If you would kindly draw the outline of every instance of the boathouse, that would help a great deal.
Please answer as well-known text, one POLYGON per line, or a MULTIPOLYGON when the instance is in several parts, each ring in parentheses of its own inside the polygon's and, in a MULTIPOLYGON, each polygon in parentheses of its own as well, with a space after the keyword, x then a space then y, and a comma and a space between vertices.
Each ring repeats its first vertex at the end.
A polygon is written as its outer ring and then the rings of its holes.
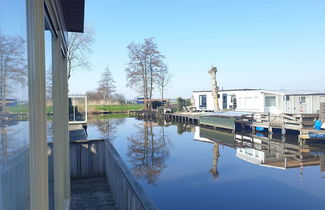
MULTIPOLYGON (((282 113, 319 113, 320 107, 320 103, 325 102, 325 91, 290 91, 282 90, 278 91, 258 89, 231 89, 227 90, 218 90, 219 109, 224 110, 232 110, 250 112, 259 112, 282 113)), ((192 97, 193 105, 197 111, 213 111, 213 100, 212 91, 193 91, 192 97)))

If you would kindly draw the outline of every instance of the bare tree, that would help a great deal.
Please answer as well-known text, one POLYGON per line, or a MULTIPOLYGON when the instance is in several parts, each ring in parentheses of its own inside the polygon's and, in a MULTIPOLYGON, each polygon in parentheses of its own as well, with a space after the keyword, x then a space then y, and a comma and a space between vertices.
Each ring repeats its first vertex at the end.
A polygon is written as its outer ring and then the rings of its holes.
MULTIPOLYGON (((140 94, 143 93, 143 95, 144 99, 148 99, 148 84, 147 71, 148 71, 146 63, 146 58, 143 52, 142 53, 142 48, 141 44, 138 44, 132 43, 128 45, 129 54, 128 54, 130 62, 127 65, 126 71, 127 75, 127 86, 130 87, 135 88, 140 94)), ((145 108, 149 108, 147 106, 146 100, 144 103, 145 104, 145 108)))
POLYGON ((53 88, 52 79, 52 66, 50 66, 47 68, 46 75, 46 96, 47 100, 52 100, 53 89, 52 86, 53 88))
POLYGON ((126 100, 124 95, 123 94, 115 93, 113 96, 113 100, 119 103, 120 104, 125 104, 126 100))
POLYGON ((102 98, 101 94, 96 91, 88 91, 87 93, 86 91, 87 100, 90 101, 100 101, 102 98))
MULTIPOLYGON (((160 53, 158 49, 157 44, 153 42, 153 38, 149 38, 144 40, 143 49, 144 47, 144 53, 147 54, 148 59, 149 73, 148 77, 149 79, 149 99, 152 99, 155 82, 156 82, 158 75, 161 72, 166 70, 166 65, 164 62, 165 57, 160 53)), ((152 108, 152 103, 150 103, 150 108, 152 108)))
POLYGON ((94 32, 93 28, 89 27, 86 27, 84 33, 77 33, 73 32, 68 34, 68 51, 67 55, 68 65, 68 80, 71 76, 71 72, 75 69, 88 69, 91 67, 90 66, 88 58, 89 53, 91 53, 91 47, 94 41, 94 32))
POLYGON ((114 84, 115 82, 111 73, 108 66, 107 66, 101 77, 100 81, 98 82, 99 84, 99 88, 98 86, 97 92, 101 94, 103 98, 103 99, 107 101, 111 99, 113 95, 116 91, 116 88, 114 84))
POLYGON ((164 95, 166 90, 169 86, 171 82, 172 78, 172 76, 169 72, 167 66, 163 68, 162 69, 157 75, 156 83, 162 99, 164 99, 164 95))
MULTIPOLYGON (((135 88, 139 93, 143 94, 144 99, 152 99, 155 82, 160 71, 163 71, 166 66, 164 62, 165 57, 159 52, 156 42, 155 44, 152 37, 144 40, 144 43, 132 43, 127 47, 129 51, 129 62, 126 69, 127 77, 127 86, 130 87, 135 88)), ((152 108, 151 103, 148 104, 145 100, 145 108, 152 108)))
POLYGON ((6 107, 6 99, 15 85, 20 84, 23 88, 27 83, 27 69, 26 58, 25 43, 26 43, 24 39, 18 35, 12 36, 2 34, 0 30, 0 102, 1 100, 0 107, 0 111, 5 111, 6 107))

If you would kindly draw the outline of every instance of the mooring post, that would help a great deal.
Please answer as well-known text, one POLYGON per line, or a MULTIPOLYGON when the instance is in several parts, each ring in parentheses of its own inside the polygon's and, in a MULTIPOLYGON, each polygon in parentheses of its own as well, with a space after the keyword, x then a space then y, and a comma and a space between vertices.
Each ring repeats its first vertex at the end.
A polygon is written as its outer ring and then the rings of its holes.
POLYGON ((255 134, 256 132, 256 127, 254 126, 252 126, 252 134, 255 134))

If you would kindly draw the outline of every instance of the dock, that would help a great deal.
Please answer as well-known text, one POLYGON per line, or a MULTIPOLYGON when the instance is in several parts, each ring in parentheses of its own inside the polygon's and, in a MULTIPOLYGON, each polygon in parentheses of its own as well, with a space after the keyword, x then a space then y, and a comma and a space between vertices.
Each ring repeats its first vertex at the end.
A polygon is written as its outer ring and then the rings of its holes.
POLYGON ((203 127, 209 127, 215 130, 220 129, 227 130, 233 132, 236 130, 236 124, 238 124, 241 128, 245 128, 250 126, 252 120, 251 113, 245 112, 228 111, 224 112, 197 112, 189 113, 185 112, 181 113, 165 113, 165 120, 169 120, 179 122, 192 124, 199 125, 203 127))
POLYGON ((220 112, 190 112, 170 113, 166 113, 164 116, 165 120, 197 125, 215 130, 226 130, 234 133, 237 130, 250 130, 254 135, 257 131, 264 132, 271 134, 276 131, 280 131, 282 135, 286 135, 287 131, 294 131, 298 133, 298 141, 315 140, 325 140, 325 130, 317 130, 313 128, 315 120, 319 118, 319 114, 292 114, 286 113, 276 114, 272 114, 265 112, 255 113, 232 111, 224 111, 220 112))

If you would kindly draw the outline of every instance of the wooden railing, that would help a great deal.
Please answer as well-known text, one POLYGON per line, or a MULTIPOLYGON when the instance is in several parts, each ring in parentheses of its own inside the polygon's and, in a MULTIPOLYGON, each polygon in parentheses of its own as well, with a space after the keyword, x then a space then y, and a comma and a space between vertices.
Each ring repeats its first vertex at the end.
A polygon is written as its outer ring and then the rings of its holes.
POLYGON ((109 141, 102 139, 96 140, 87 140, 75 141, 70 143, 70 169, 72 178, 77 178, 101 176, 105 176, 108 182, 113 195, 116 206, 119 209, 131 210, 152 209, 157 209, 154 204, 135 179, 113 146, 109 141))
POLYGON ((70 144, 70 173, 72 178, 94 177, 97 176, 105 176, 105 144, 103 138, 98 140, 72 141, 70 144))
POLYGON ((266 127, 280 128, 296 130, 308 129, 312 129, 315 121, 315 119, 319 117, 319 114, 293 114, 283 113, 279 114, 261 113, 254 113, 253 118, 253 126, 266 127))

